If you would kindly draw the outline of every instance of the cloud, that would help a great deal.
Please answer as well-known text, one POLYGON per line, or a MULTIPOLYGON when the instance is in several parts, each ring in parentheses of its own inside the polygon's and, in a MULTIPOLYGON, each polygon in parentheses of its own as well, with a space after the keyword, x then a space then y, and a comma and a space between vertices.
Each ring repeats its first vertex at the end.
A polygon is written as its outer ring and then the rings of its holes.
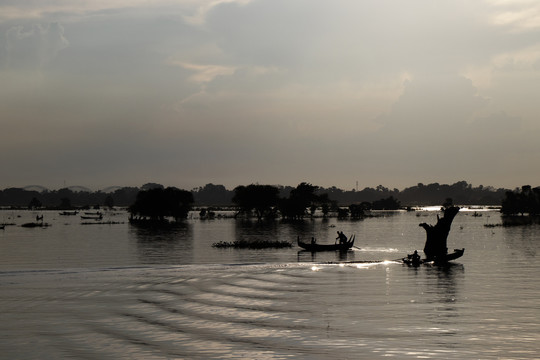
POLYGON ((534 0, 520 0, 516 1, 500 0, 487 0, 493 7, 491 18, 491 23, 497 26, 503 27, 514 33, 527 32, 534 31, 540 29, 540 4, 534 0))
MULTIPOLYGON (((59 0, 39 1, 30 1, 4 0, 0 5, 0 22, 27 20, 37 21, 52 16, 63 17, 82 16, 86 14, 100 12, 108 10, 119 9, 147 7, 149 5, 147 0, 104 0, 82 1, 59 0)), ((171 0, 157 0, 152 3, 160 6, 173 3, 171 0)))
POLYGON ((58 23, 51 23, 46 25, 38 24, 34 25, 30 28, 26 28, 22 26, 11 27, 6 33, 6 43, 5 47, 6 51, 5 59, 5 63, 8 68, 20 68, 28 70, 38 70, 51 61, 56 58, 59 52, 69 46, 69 42, 64 35, 64 27, 58 23))
POLYGON ((449 124, 453 126, 458 123, 468 122, 476 112, 487 101, 478 95, 470 80, 453 74, 431 74, 419 74, 406 82, 403 93, 393 107, 391 112, 381 117, 380 121, 384 123, 387 128, 397 128, 401 131, 408 129, 415 132, 418 127, 439 129, 449 124))
POLYGON ((193 10, 187 14, 182 17, 188 24, 200 26, 206 24, 206 19, 209 13, 215 8, 224 4, 229 4, 244 5, 249 4, 253 0, 212 0, 202 1, 198 0, 193 10))
POLYGON ((151 1, 145 0, 101 0, 83 1, 61 0, 37 1, 4 0, 0 4, 0 22, 29 21, 40 21, 52 17, 71 22, 86 17, 99 17, 103 18, 129 16, 147 17, 160 14, 176 15, 190 25, 200 26, 205 24, 207 15, 215 8, 223 4, 233 4, 243 5, 247 4, 253 0, 155 0, 151 1))
POLYGON ((540 44, 534 44, 513 50, 492 55, 488 62, 484 63, 480 66, 472 66, 464 71, 464 75, 473 80, 476 85, 482 88, 487 89, 494 86, 494 78, 505 73, 523 73, 535 76, 540 68, 540 44))
POLYGON ((389 112, 378 120, 384 125, 375 133, 363 139, 366 149, 373 149, 374 154, 365 153, 359 161, 368 165, 371 171, 395 172, 414 181, 415 173, 437 178, 453 179, 460 176, 474 180, 491 173, 500 176, 497 165, 507 154, 513 152, 512 145, 520 135, 520 118, 502 113, 489 113, 489 101, 481 96, 470 80, 459 76, 450 74, 435 76, 417 76, 407 81, 403 93, 389 112), (490 165, 483 168, 480 164, 490 165), (374 163, 371 158, 379 160, 374 163))
POLYGON ((218 76, 222 76, 231 75, 235 72, 236 68, 235 67, 231 67, 216 65, 208 65, 188 63, 179 62, 172 60, 167 63, 178 66, 191 71, 195 73, 194 75, 190 76, 189 80, 199 83, 207 83, 213 80, 218 76))
POLYGON ((521 22, 535 24, 534 2, 375 1, 249 0, 174 0, 20 1, 11 0, 0 3, 1 61, 0 103, 4 121, 0 142, 5 152, 15 154, 2 168, 17 175, 17 163, 36 166, 36 174, 45 177, 49 169, 66 173, 83 172, 88 182, 113 176, 116 184, 151 175, 179 182, 189 178, 196 187, 206 180, 234 185, 253 181, 290 184, 300 180, 325 185, 353 184, 356 179, 367 185, 381 183, 392 186, 411 185, 434 174, 472 181, 506 166, 523 169, 524 165, 496 164, 490 154, 507 161, 521 157, 516 153, 532 147, 540 104, 534 96, 540 92, 538 43, 535 26, 527 25, 527 31, 517 31, 521 22), (26 80, 39 77, 39 81, 27 87, 26 80), (35 162, 35 152, 47 160, 35 162), (479 163, 494 165, 483 170, 479 163), (516 20, 504 13, 516 13, 516 20), (27 151, 14 151, 22 145, 27 151))

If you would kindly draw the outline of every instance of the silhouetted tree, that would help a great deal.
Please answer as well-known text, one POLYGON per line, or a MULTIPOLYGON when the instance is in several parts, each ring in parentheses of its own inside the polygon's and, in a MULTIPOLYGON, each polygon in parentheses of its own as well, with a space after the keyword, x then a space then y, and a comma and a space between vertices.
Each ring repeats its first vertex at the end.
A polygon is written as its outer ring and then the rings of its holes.
POLYGON ((66 197, 64 197, 60 199, 60 203, 59 208, 63 210, 68 210, 72 208, 71 202, 70 198, 66 197))
POLYGON ((327 217, 331 207, 332 202, 329 198, 328 194, 327 193, 323 193, 323 194, 318 195, 318 204, 320 205, 322 213, 323 213, 323 217, 327 217))
POLYGON ((443 210, 445 209, 453 206, 453 199, 451 198, 447 198, 443 204, 442 206, 443 210))
POLYGON ((42 207, 42 202, 35 197, 33 197, 28 206, 29 209, 34 209, 42 207))
POLYGON ((350 214, 351 218, 357 219, 361 218, 365 216, 365 209, 363 205, 361 204, 352 204, 349 206, 350 214))
POLYGON ((196 205, 230 205, 232 202, 232 198, 235 192, 227 190, 223 185, 215 185, 211 183, 193 190, 194 197, 196 205))
POLYGON ((164 186, 160 184, 156 183, 147 183, 143 185, 142 185, 141 189, 143 190, 160 189, 164 189, 164 186))
POLYGON ((123 187, 119 189, 118 189, 112 194, 114 202, 116 206, 128 206, 134 203, 137 195, 140 190, 139 188, 133 187, 123 187))
POLYGON ((283 217, 291 219, 301 219, 305 214, 307 209, 317 204, 320 198, 314 192, 319 188, 308 183, 303 182, 290 192, 289 198, 280 200, 280 211, 283 217))
POLYGON ((347 208, 339 208, 337 209, 338 219, 344 219, 348 217, 349 215, 349 209, 347 208))
POLYGON ((164 221, 167 217, 171 217, 176 221, 186 218, 190 210, 193 203, 193 196, 191 192, 185 190, 181 190, 173 187, 164 188, 152 188, 148 190, 141 190, 138 194, 135 202, 130 208, 131 216, 140 216, 155 221, 164 221))
POLYGON ((256 216, 259 220, 265 217, 273 216, 274 213, 273 208, 277 205, 279 198, 278 199, 279 190, 277 187, 269 185, 252 184, 247 186, 239 186, 234 189, 235 194, 231 200, 240 207, 241 211, 248 214, 254 211, 256 216))
POLYGON ((104 205, 107 207, 112 208, 114 205, 114 200, 112 196, 110 195, 109 195, 105 198, 104 203, 104 205))
POLYGON ((540 214, 540 189, 539 187, 532 189, 530 185, 526 185, 521 187, 521 193, 519 190, 513 191, 508 191, 505 193, 505 197, 502 202, 501 212, 506 215, 513 215, 522 214, 535 215, 540 214))
POLYGON ((388 198, 375 201, 372 204, 372 209, 377 210, 398 210, 401 206, 401 202, 396 199, 392 196, 388 197, 388 198))
POLYGON ((447 254, 447 239, 451 226, 453 220, 459 211, 459 207, 449 207, 444 210, 444 214, 441 219, 437 214, 437 222, 435 226, 424 223, 418 224, 425 229, 427 237, 424 249, 424 252, 428 261, 435 260, 439 257, 441 258, 447 254))

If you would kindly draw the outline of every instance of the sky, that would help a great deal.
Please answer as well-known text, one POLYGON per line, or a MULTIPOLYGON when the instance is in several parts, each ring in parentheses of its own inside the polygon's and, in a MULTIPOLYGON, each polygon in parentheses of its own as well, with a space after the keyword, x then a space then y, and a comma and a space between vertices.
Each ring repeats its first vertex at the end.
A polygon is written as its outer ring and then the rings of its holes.
POLYGON ((40 185, 53 189, 77 185, 97 190, 112 186, 140 186, 149 182, 189 189, 211 183, 232 188, 253 183, 295 186, 304 181, 318 186, 348 189, 382 186, 401 189, 421 183, 450 184, 464 180, 473 185, 513 188, 527 184, 538 187, 540 176, 540 2, 533 0, 178 0, 103 0, 83 1, 61 0, 0 0, 0 188, 40 185))

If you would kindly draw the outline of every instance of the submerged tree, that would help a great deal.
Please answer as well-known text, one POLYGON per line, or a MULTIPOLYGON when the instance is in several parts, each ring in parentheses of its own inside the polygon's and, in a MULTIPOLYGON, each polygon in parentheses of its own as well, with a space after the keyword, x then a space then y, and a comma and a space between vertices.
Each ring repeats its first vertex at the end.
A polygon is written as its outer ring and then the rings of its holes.
POLYGON ((275 186, 267 185, 252 184, 247 186, 239 186, 234 189, 235 194, 231 200, 240 207, 241 212, 248 213, 254 212, 259 220, 265 217, 273 216, 274 211, 273 211, 278 202, 279 189, 275 186))
POLYGON ((359 219, 364 217, 365 215, 365 211, 370 209, 371 208, 371 204, 364 202, 360 204, 351 204, 349 207, 350 214, 351 218, 355 219, 359 219))
POLYGON ((190 210, 193 203, 193 196, 191 192, 173 187, 164 188, 152 188, 147 190, 143 190, 138 193, 135 203, 130 208, 131 217, 138 216, 156 221, 164 221, 167 217, 171 217, 176 221, 186 218, 190 210))
POLYGON ((60 199, 61 201, 59 207, 59 209, 66 210, 68 210, 72 208, 72 206, 70 198, 66 197, 64 197, 60 199))
POLYGON ((435 260, 440 257, 444 257, 447 253, 447 238, 451 228, 452 221, 459 211, 459 207, 452 206, 444 209, 444 214, 441 219, 437 214, 437 224, 433 226, 425 223, 418 224, 425 229, 427 237, 424 249, 424 252, 428 261, 435 260))
POLYGON ((33 197, 28 206, 29 209, 34 209, 42 207, 42 202, 35 197, 33 197))
POLYGON ((505 215, 513 215, 522 214, 535 215, 540 214, 540 187, 532 188, 529 184, 521 187, 521 192, 515 191, 507 191, 502 202, 501 212, 505 215))
POLYGON ((109 195, 105 198, 104 203, 104 205, 109 208, 113 208, 114 206, 114 200, 112 196, 110 195, 109 195))
MULTIPOLYGON (((280 200, 280 211, 283 217, 291 219, 300 219, 305 215, 308 208, 312 209, 322 202, 327 201, 327 196, 323 197, 321 202, 321 196, 316 195, 315 193, 319 187, 303 182, 290 192, 290 194, 288 198, 280 200)), ((311 211, 313 215, 314 210, 311 211)))
POLYGON ((396 199, 392 196, 390 196, 390 197, 378 200, 372 202, 372 209, 377 210, 398 210, 401 206, 401 205, 400 201, 396 199))

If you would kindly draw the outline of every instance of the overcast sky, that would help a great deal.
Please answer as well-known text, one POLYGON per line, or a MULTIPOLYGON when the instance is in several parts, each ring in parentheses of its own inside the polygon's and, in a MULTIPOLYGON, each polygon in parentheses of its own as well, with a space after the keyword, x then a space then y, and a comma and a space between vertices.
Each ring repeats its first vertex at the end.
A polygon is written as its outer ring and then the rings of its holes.
POLYGON ((540 186, 540 2, 533 0, 325 0, 103 0, 83 1, 61 0, 0 0, 0 189, 37 184, 53 189, 80 184, 95 190, 114 185, 135 187, 151 181, 187 189, 211 183, 232 187, 254 183, 292 185, 305 181, 323 187, 336 186, 344 189, 383 186, 400 189, 420 183, 452 183, 462 180, 478 185, 512 188, 527 184, 540 186))

